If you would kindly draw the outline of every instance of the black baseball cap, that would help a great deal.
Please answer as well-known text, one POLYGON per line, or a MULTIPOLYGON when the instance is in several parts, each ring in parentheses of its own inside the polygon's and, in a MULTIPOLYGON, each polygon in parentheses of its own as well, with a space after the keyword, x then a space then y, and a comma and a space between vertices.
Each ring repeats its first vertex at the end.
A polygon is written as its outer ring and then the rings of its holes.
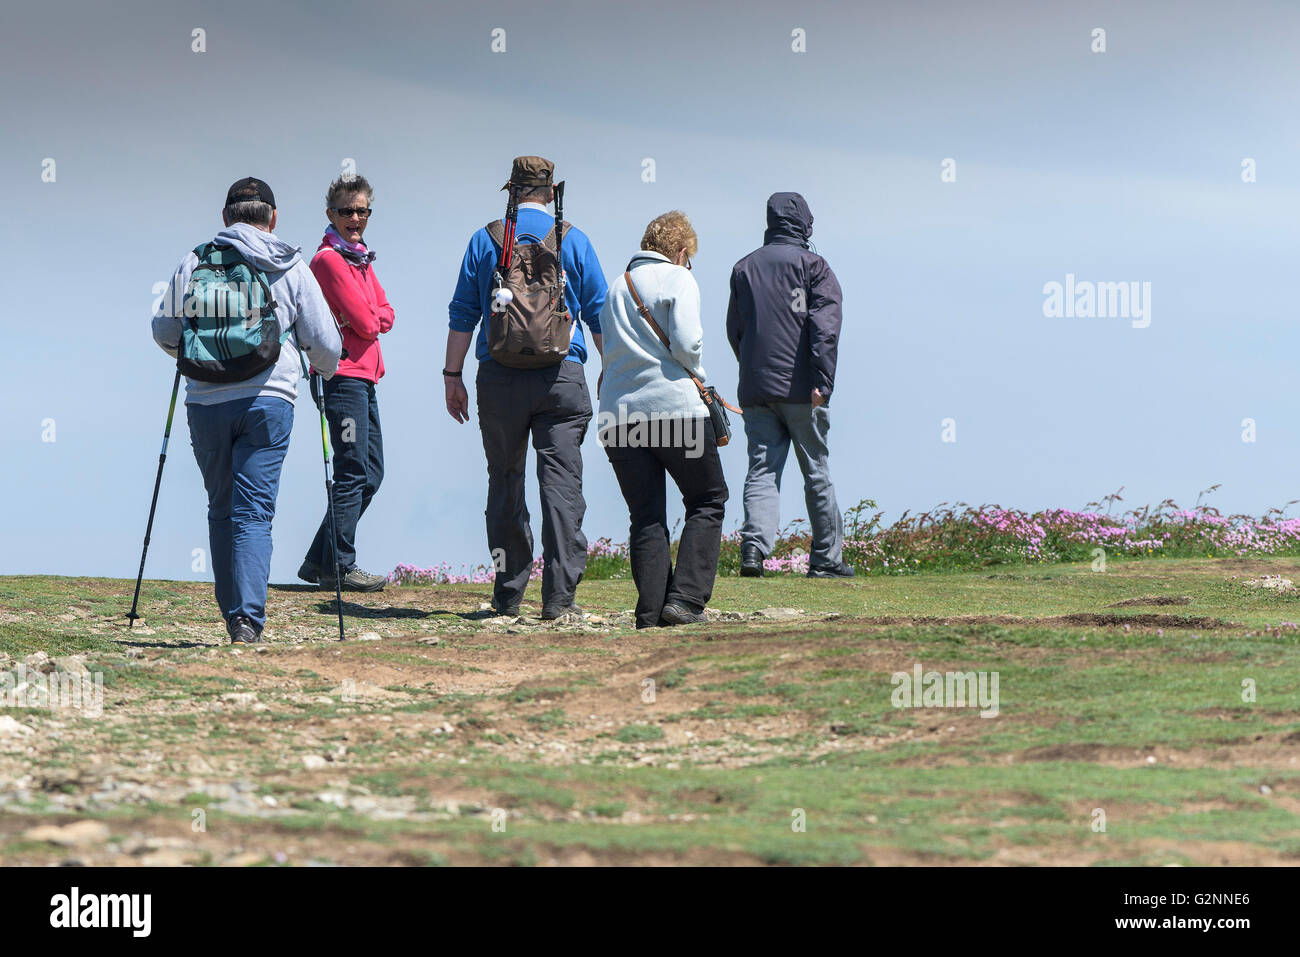
POLYGON ((237 203, 257 201, 263 202, 275 209, 276 205, 273 193, 268 185, 263 181, 253 177, 246 177, 239 180, 230 187, 227 194, 225 206, 229 207, 237 203))

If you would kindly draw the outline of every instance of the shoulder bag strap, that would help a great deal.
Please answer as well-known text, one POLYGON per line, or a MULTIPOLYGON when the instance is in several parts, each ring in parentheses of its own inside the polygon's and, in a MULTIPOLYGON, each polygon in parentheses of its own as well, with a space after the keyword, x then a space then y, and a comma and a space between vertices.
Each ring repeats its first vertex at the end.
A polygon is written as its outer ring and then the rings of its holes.
MULTIPOLYGON (((635 304, 638 312, 649 325, 671 355, 671 348, 668 338, 641 299, 630 275, 630 270, 626 270, 624 277, 635 304)), ((703 383, 689 370, 682 367, 696 387, 707 405, 711 400, 703 383)), ((727 403, 719 394, 718 398, 726 408, 738 414, 743 414, 741 410, 727 403)))

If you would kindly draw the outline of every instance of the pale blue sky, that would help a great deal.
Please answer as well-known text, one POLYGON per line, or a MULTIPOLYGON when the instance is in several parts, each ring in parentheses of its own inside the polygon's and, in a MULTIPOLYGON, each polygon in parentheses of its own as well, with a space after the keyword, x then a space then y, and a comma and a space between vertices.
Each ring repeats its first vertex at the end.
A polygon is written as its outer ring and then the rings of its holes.
MULTIPOLYGON (((1218 481, 1217 506, 1256 513, 1299 496, 1293 349, 1300 80, 1293 53, 1300 13, 1292 3, 1088 3, 662 4, 652 10, 591 3, 436 5, 405 3, 53 3, 5 13, 0 29, 0 124, 8 229, 0 230, 9 361, 1 389, 5 516, 0 573, 135 574, 173 368, 148 335, 152 287, 217 226, 226 186, 252 173, 275 188, 282 237, 313 251, 324 227, 323 190, 348 156, 377 187, 368 238, 398 320, 383 344, 388 373, 379 390, 389 472, 358 536, 363 567, 485 562, 483 454, 475 421, 459 427, 444 412, 441 378, 447 307, 467 237, 504 208, 499 188, 516 153, 546 154, 567 182, 566 215, 590 235, 609 278, 623 269, 650 217, 680 207, 697 225, 707 372, 726 396, 735 396, 736 368, 723 332, 729 267, 761 242, 765 198, 777 189, 802 191, 816 216, 814 243, 838 274, 845 298, 839 381, 832 407, 832 469, 843 508, 870 495, 892 516, 947 500, 1024 507, 1078 506, 1124 485, 1126 502, 1194 501, 1198 490, 1218 481), (1073 273, 1080 279, 1152 283, 1152 322, 1043 318, 1043 284, 1073 273), (1107 29, 1107 53, 1089 52, 1092 28, 1107 29), (507 53, 490 53, 492 28, 507 30, 507 53), (1241 183, 1242 158, 1257 160, 1258 183, 1241 183), (791 53, 791 29, 807 30, 807 53, 791 53), (207 29, 207 53, 190 52, 193 28, 207 29), (957 160, 957 183, 939 181, 943 158, 957 160), (939 441, 943 418, 957 420, 957 443, 939 441), (43 158, 57 160, 57 182, 40 182, 43 158), (1244 417, 1257 420, 1258 441, 1240 441, 1244 417), (643 158, 656 160, 657 182, 641 182, 643 158), (55 419, 57 442, 41 442, 45 418, 55 419)), ((290 581, 325 505, 315 412, 303 391, 276 515, 273 580, 290 581)), ((179 415, 148 563, 151 578, 192 578, 191 549, 206 546, 205 495, 179 415)), ((591 435, 586 446, 587 536, 626 538, 627 516, 611 470, 591 435)), ((726 528, 740 521, 744 439, 722 452, 732 490, 726 528)), ((783 498, 784 520, 805 514, 793 458, 783 498)))

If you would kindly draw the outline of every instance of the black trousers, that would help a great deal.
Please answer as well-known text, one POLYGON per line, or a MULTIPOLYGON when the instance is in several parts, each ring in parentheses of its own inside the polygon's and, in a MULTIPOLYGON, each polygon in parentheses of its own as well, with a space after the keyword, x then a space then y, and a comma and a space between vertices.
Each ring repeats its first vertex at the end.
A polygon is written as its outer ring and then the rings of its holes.
MULTIPOLYGON (((384 466, 382 436, 374 384, 361 379, 336 375, 324 383, 325 412, 328 423, 333 460, 333 495, 340 571, 345 574, 357 563, 356 541, 357 527, 383 480, 384 466)), ((306 555, 306 560, 322 571, 333 575, 334 551, 330 544, 328 508, 306 555)))
POLYGON ((492 361, 480 362, 476 378, 478 415, 488 470, 488 498, 485 513, 489 548, 496 571, 494 597, 500 609, 520 603, 531 574, 534 544, 525 497, 525 472, 529 435, 537 456, 537 473, 542 510, 543 606, 571 604, 586 564, 587 540, 581 529, 584 513, 581 445, 593 414, 582 364, 565 360, 554 366, 530 370, 513 369, 492 361))
MULTIPOLYGON (((629 440, 636 427, 621 426, 601 435, 602 440, 630 512, 629 546, 632 571, 638 594, 636 621, 638 628, 657 626, 665 603, 676 603, 693 612, 702 612, 711 596, 716 577, 722 526, 728 492, 712 426, 707 417, 688 421, 675 444, 629 440), (681 492, 686 511, 675 567, 672 563, 666 504, 666 479, 670 475, 681 492)), ((669 430, 661 430, 658 436, 662 439, 669 430)))

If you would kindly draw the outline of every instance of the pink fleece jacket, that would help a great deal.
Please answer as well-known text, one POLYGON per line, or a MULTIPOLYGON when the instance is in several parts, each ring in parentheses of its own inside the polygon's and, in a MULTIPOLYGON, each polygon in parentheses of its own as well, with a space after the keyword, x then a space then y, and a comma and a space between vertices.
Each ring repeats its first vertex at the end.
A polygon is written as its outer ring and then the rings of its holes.
POLYGON ((336 374, 377 383, 385 371, 378 336, 391 330, 396 316, 375 274, 373 264, 362 267, 348 262, 323 239, 310 266, 341 329, 343 343, 349 357, 341 361, 336 374))

